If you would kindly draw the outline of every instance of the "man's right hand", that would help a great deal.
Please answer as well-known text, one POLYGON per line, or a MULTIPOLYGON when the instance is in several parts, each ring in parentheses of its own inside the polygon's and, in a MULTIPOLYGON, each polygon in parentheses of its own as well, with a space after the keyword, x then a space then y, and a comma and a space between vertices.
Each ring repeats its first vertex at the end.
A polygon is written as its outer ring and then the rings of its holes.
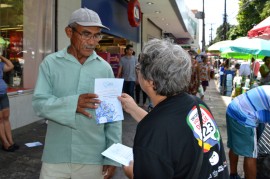
POLYGON ((87 94, 81 94, 78 99, 78 102, 76 112, 79 113, 80 113, 90 118, 92 118, 92 115, 88 112, 85 110, 88 108, 93 109, 97 109, 101 101, 97 99, 98 97, 98 95, 90 93, 85 93, 87 94))

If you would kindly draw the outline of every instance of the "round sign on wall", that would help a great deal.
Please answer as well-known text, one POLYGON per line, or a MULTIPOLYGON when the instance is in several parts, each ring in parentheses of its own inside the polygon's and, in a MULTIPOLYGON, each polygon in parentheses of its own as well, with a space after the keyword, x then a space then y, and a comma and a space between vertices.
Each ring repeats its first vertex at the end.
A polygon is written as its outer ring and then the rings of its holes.
POLYGON ((138 0, 130 0, 128 4, 128 18, 129 22, 132 27, 138 27, 140 25, 141 19, 141 13, 140 2, 139 4, 138 0))

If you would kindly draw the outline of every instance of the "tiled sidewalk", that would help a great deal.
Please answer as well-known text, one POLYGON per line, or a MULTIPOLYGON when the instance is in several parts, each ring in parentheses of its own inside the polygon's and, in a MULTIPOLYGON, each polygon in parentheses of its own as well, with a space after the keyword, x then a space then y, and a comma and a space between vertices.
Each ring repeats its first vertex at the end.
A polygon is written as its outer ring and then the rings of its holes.
MULTIPOLYGON (((22 147, 17 151, 13 153, 8 153, 0 150, 0 178, 7 179, 38 179, 41 165, 40 159, 42 154, 43 146, 29 148, 24 145, 26 143, 38 141, 44 144, 45 135, 46 131, 46 125, 43 120, 27 126, 17 129, 13 132, 14 138, 17 143, 22 147)), ((210 84, 206 92, 204 100, 210 108, 218 124, 226 151, 226 155, 228 156, 228 150, 226 146, 227 138, 225 114, 227 105, 228 105, 231 99, 231 97, 221 96, 217 90, 216 81, 211 79, 210 84)), ((130 146, 132 146, 137 124, 129 115, 125 114, 125 119, 123 122, 123 144, 130 146)), ((126 179, 126 178, 122 170, 122 168, 118 168, 114 177, 114 179, 126 179)), ((239 174, 243 177, 243 162, 242 158, 240 158, 238 170, 239 170, 239 174)))
MULTIPOLYGON (((205 97, 204 100, 211 110, 215 119, 216 119, 218 125, 221 132, 221 134, 223 142, 225 149, 228 165, 229 163, 229 159, 228 154, 229 150, 227 147, 227 138, 226 119, 226 110, 228 105, 231 101, 231 97, 227 96, 221 96, 218 90, 218 82, 215 80, 211 80, 208 88, 206 91, 205 97)), ((243 157, 239 157, 238 166, 238 174, 242 177, 244 177, 243 166, 243 157)))

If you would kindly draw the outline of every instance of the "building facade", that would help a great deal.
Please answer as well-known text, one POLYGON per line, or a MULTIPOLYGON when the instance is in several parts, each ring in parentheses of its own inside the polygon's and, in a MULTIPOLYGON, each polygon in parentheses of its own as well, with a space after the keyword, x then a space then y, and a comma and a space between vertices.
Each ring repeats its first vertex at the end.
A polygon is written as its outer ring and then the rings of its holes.
POLYGON ((99 14, 103 24, 110 28, 111 31, 103 30, 104 38, 100 41, 100 45, 96 50, 102 57, 110 63, 115 71, 117 70, 118 59, 123 55, 125 46, 132 43, 137 56, 139 54, 144 43, 153 38, 162 38, 164 34, 163 30, 154 23, 142 12, 142 16, 136 17, 139 25, 135 27, 131 25, 128 18, 130 14, 127 12, 129 2, 125 0, 94 0, 96 1, 82 0, 77 1, 71 0, 0 0, 0 53, 12 61, 15 67, 13 71, 5 74, 4 78, 9 87, 8 94, 10 101, 11 116, 10 117, 12 129, 21 127, 41 119, 35 115, 31 104, 33 92, 37 78, 39 66, 46 55, 62 49, 69 45, 69 40, 66 35, 65 31, 71 12, 81 7, 86 7, 95 11, 99 14))

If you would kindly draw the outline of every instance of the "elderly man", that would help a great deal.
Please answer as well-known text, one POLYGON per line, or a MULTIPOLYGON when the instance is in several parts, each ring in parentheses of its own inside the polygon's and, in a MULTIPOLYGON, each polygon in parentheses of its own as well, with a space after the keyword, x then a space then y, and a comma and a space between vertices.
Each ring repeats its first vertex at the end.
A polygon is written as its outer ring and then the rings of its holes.
POLYGON ((208 107, 203 101, 196 97, 185 92, 190 83, 191 69, 191 60, 189 54, 178 45, 172 43, 166 40, 152 39, 143 48, 139 63, 136 68, 138 75, 138 80, 141 87, 149 97, 155 107, 148 113, 138 106, 129 95, 124 94, 120 97, 124 110, 132 115, 139 123, 137 129, 133 147, 134 159, 134 168, 132 162, 129 167, 125 167, 124 170, 129 178, 158 179, 187 178, 188 179, 207 178, 228 179, 228 173, 225 155, 223 145, 217 125, 208 107), (201 118, 203 124, 199 123, 201 118))
POLYGON ((48 125, 44 150, 42 158, 43 162, 40 177, 42 179, 63 178, 86 179, 108 179, 113 176, 115 169, 118 164, 108 159, 104 159, 101 154, 104 150, 114 143, 121 142, 121 138, 122 126, 121 122, 117 122, 102 124, 97 124, 95 118, 95 111, 100 103, 98 97, 94 92, 94 82, 95 78, 114 78, 111 66, 93 51, 102 37, 101 32, 101 28, 109 29, 103 25, 97 13, 86 8, 80 8, 72 13, 71 17, 65 31, 70 41, 70 45, 66 48, 58 52, 48 55, 43 61, 40 66, 38 78, 33 97, 33 105, 34 109, 38 115, 48 119, 48 125))
POLYGON ((270 85, 265 85, 254 88, 241 95, 236 97, 229 105, 227 109, 226 116, 227 125, 228 141, 229 152, 230 168, 230 175, 231 179, 240 179, 237 173, 238 156, 244 156, 244 165, 245 179, 256 179, 256 169, 257 147, 257 137, 256 128, 259 123, 270 123, 270 85))

